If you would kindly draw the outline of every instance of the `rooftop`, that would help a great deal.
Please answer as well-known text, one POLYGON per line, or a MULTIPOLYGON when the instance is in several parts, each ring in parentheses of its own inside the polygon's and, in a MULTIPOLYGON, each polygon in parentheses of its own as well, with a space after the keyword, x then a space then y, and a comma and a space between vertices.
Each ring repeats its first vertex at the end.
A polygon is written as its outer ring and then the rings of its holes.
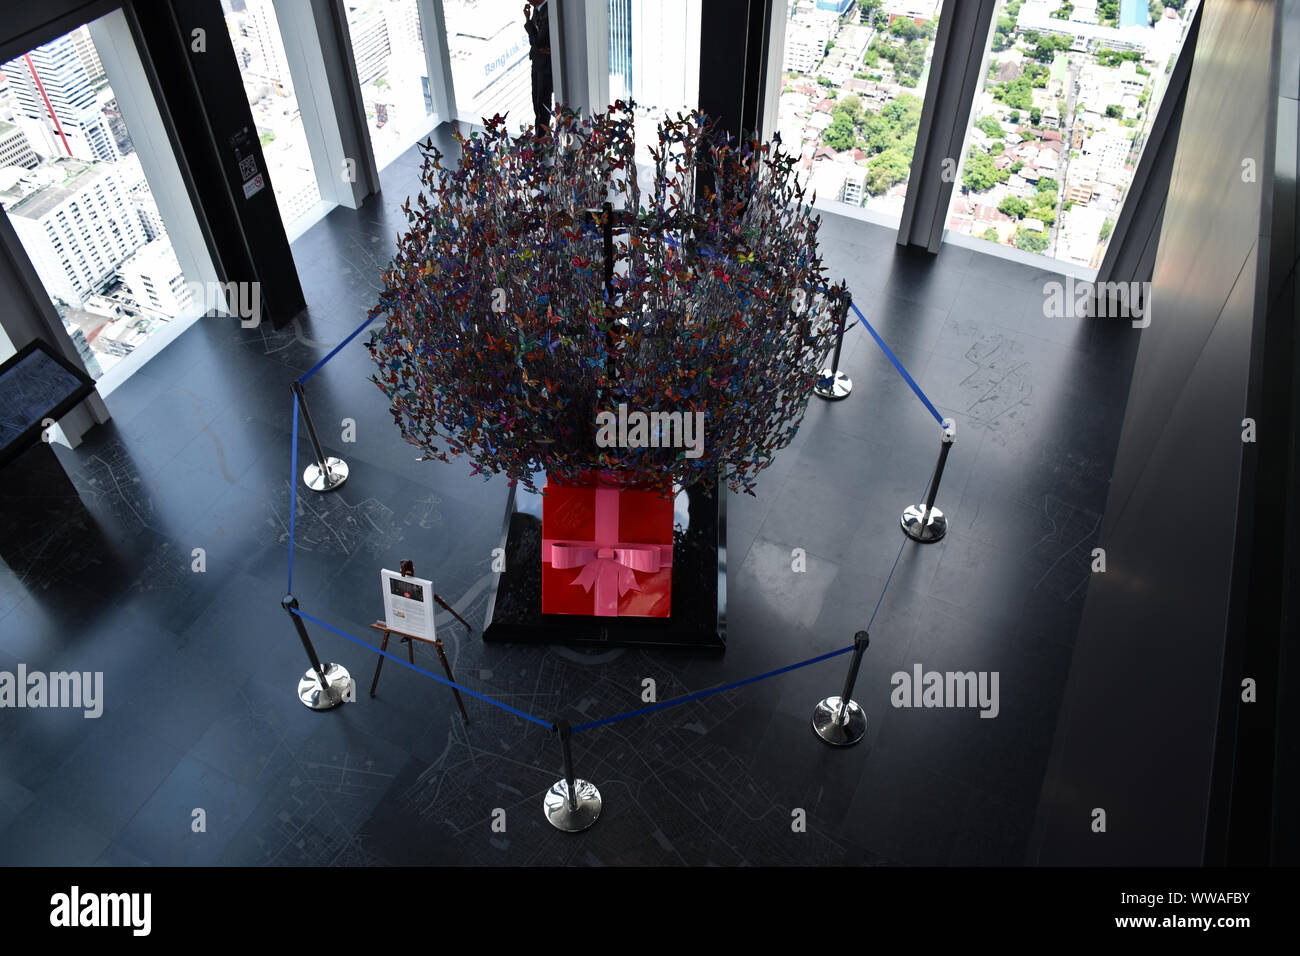
POLYGON ((15 194, 16 186, 5 193, 0 193, 0 203, 4 204, 10 216, 20 216, 27 219, 38 220, 71 197, 97 177, 107 175, 109 168, 106 164, 87 162, 71 158, 62 158, 42 163, 32 174, 51 174, 51 181, 24 195, 15 194))

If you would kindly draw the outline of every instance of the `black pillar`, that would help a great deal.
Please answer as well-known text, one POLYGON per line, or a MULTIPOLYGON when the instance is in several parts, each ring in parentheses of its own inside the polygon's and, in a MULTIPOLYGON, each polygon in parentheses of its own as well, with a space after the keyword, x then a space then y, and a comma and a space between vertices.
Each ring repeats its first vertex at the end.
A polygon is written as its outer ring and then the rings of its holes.
POLYGON ((226 282, 259 282, 263 318, 280 327, 305 307, 304 297, 285 232, 219 0, 134 0, 123 7, 141 46, 142 56, 193 198, 219 275, 226 282), (252 171, 261 175, 263 187, 252 192, 252 171))
MULTIPOLYGON (((768 43, 772 0, 710 0, 701 5, 699 109, 719 127, 738 139, 754 135, 760 129, 764 103, 764 80, 768 66, 768 43)), ((697 195, 712 186, 713 178, 707 168, 701 168, 697 180, 697 195)))

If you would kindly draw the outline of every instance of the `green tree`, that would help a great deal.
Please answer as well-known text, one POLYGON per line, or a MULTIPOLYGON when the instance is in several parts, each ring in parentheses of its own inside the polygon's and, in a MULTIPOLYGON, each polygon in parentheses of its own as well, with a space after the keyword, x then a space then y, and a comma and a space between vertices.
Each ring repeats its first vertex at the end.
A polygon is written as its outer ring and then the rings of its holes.
POLYGON ((991 157, 986 153, 972 146, 969 152, 966 163, 963 169, 963 185, 968 191, 981 192, 988 190, 999 181, 998 172, 991 157))
POLYGON ((867 190, 873 195, 881 195, 892 185, 907 179, 910 171, 910 152, 904 153, 901 148, 895 147, 886 150, 875 156, 868 163, 867 190))
POLYGON ((1016 159, 1009 168, 1010 173, 1019 173, 1023 168, 1025 164, 1023 160, 1016 159))
POLYGON ((991 138, 997 138, 1004 135, 1002 127, 998 120, 993 115, 985 115, 977 120, 974 125, 991 138))
POLYGON ((1014 124, 1018 124, 1021 117, 1020 111, 1013 109, 1008 113, 1008 120, 1014 124))
POLYGON ((1109 217, 1104 220, 1100 230, 1100 238, 1103 242, 1108 239, 1112 233, 1114 224, 1113 220, 1109 217))
POLYGON ((1000 241, 998 233, 994 227, 989 226, 981 236, 986 240, 997 242, 1000 241))
POLYGON ((1068 37, 1054 35, 1042 36, 1040 35, 1030 55, 1033 59, 1044 64, 1052 62, 1058 51, 1068 51, 1073 43, 1068 37))
POLYGON ((1014 241, 1016 248, 1037 254, 1045 252, 1049 241, 1047 232, 1022 229, 1017 230, 1014 241))
POLYGON ((1005 103, 1009 107, 1019 109, 1031 109, 1033 105, 1032 86, 1030 80, 1022 76, 1012 81, 999 84, 995 87, 993 93, 995 100, 1005 103))
POLYGON ((1113 118, 1118 119, 1123 117, 1123 107, 1117 104, 1110 104, 1105 107, 1104 115, 1108 118, 1113 118))
POLYGON ((1095 55, 1099 64, 1108 67, 1115 67, 1128 59, 1138 63, 1141 58, 1141 52, 1134 50, 1118 50, 1110 48, 1102 48, 1097 50, 1095 55))
POLYGON ((859 12, 859 18, 861 23, 869 23, 874 13, 880 9, 882 4, 882 0, 858 0, 859 12))
POLYGON ((1049 226, 1055 222, 1056 215, 1054 203, 1040 203, 1036 202, 1029 207, 1028 215, 1033 218, 1041 220, 1044 224, 1049 226))
POLYGON ((1013 195, 1008 195, 999 203, 998 208, 1000 212, 1017 219, 1023 219, 1028 212, 1030 207, 1028 202, 1021 198, 1013 195))
POLYGON ((889 26, 889 32, 894 36, 901 38, 907 42, 924 36, 923 30, 919 27, 909 18, 900 16, 889 26))
POLYGON ((831 124, 823 133, 822 140, 825 145, 838 152, 852 148, 857 138, 853 122, 843 113, 837 113, 831 124))
POLYGON ((1048 67, 1032 62, 1027 62, 1024 65, 1021 75, 1029 80, 1033 88, 1042 88, 1046 86, 1047 81, 1050 77, 1050 71, 1048 67))
POLYGON ((1036 127, 1040 124, 1042 115, 1041 110, 1037 107, 1032 107, 1029 111, 1031 124, 1036 127))
POLYGON ((832 117, 844 113, 855 126, 860 125, 863 119, 861 105, 861 100, 856 94, 849 94, 837 100, 832 109, 832 117))

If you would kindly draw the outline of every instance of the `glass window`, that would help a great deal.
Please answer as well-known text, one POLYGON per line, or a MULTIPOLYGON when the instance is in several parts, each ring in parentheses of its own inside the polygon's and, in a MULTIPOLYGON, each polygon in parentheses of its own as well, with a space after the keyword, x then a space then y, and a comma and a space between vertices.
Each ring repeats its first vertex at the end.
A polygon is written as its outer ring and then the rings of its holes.
POLYGON ((127 356, 137 351, 174 319, 196 317, 202 309, 182 271, 86 25, 3 64, 0 95, 0 137, 0 201, 90 374, 97 379, 127 356))
POLYGON ((272 0, 222 0, 227 25, 243 79, 247 96, 283 224, 291 237, 296 231, 295 224, 304 221, 322 199, 286 55, 282 36, 272 0))
POLYGON ((949 230, 1089 268, 1099 267, 1198 0, 999 0, 982 85, 977 94, 947 224, 949 230))
POLYGON ((417 0, 349 0, 346 11, 353 53, 371 140, 377 164, 381 169, 430 132, 432 125, 432 102, 417 0))
POLYGON ((815 190, 818 204, 831 200, 865 207, 896 218, 901 217, 941 9, 941 0, 790 0, 785 27, 778 127, 784 149, 800 156, 799 167, 808 189, 815 190))
POLYGON ((482 125, 484 118, 500 114, 506 117, 508 129, 512 132, 533 125, 530 49, 525 24, 523 0, 444 0, 443 5, 458 117, 459 121, 482 125))
POLYGON ((649 150, 657 144, 657 126, 664 117, 690 112, 698 107, 701 0, 609 0, 610 102, 632 100, 636 105, 634 124, 638 163, 651 163, 649 150))

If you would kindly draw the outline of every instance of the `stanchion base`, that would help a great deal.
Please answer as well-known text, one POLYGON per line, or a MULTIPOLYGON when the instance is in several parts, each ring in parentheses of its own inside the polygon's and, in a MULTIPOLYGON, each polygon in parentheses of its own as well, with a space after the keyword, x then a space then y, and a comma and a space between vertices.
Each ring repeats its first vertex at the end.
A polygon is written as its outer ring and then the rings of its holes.
POLYGON ((565 832, 579 832, 588 828, 598 819, 602 806, 601 798, 598 790, 594 784, 580 779, 575 781, 577 793, 577 809, 573 809, 569 806, 567 781, 561 778, 548 791, 544 799, 544 814, 551 825, 565 832))
POLYGON ((826 400, 841 400, 848 397, 852 390, 852 381, 843 371, 833 371, 829 369, 823 369, 818 380, 813 389, 814 393, 826 400))
POLYGON ((922 521, 925 511, 924 504, 908 506, 902 514, 900 521, 902 528, 910 539, 923 543, 931 543, 942 539, 946 533, 947 521, 941 510, 936 507, 931 508, 928 522, 922 527, 922 521))
POLYGON ((815 707, 812 722, 815 733, 825 742, 834 746, 847 746, 857 743, 865 736, 867 724, 866 714, 855 701, 850 700, 845 708, 844 719, 840 720, 841 697, 833 696, 820 701, 815 707))
POLYGON ((313 462, 305 470, 303 476, 304 483, 311 491, 322 492, 331 491, 341 486, 348 478, 349 470, 346 462, 337 458, 329 457, 325 464, 328 474, 320 468, 318 464, 313 462))
POLYGON ((314 667, 308 670, 298 685, 298 698, 305 706, 318 711, 332 709, 342 704, 351 681, 350 673, 341 665, 327 662, 324 666, 327 684, 323 685, 314 667))

